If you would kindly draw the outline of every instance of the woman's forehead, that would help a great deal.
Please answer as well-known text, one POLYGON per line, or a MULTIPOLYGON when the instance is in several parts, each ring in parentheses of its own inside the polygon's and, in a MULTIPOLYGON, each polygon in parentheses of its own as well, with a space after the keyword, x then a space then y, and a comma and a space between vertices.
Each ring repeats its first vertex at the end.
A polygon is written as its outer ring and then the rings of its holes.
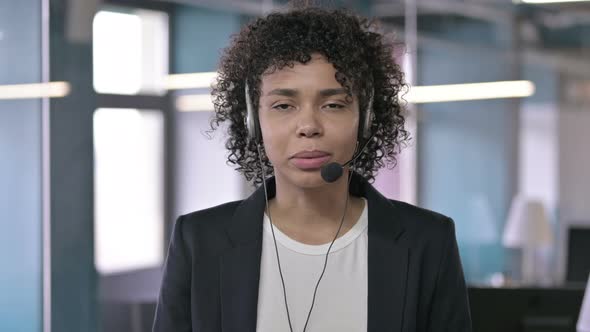
POLYGON ((304 64, 300 63, 295 63, 291 66, 287 66, 262 75, 261 80, 262 84, 261 89, 264 95, 273 90, 282 88, 285 89, 323 89, 342 89, 341 85, 336 79, 336 68, 322 56, 316 55, 308 62, 304 64))

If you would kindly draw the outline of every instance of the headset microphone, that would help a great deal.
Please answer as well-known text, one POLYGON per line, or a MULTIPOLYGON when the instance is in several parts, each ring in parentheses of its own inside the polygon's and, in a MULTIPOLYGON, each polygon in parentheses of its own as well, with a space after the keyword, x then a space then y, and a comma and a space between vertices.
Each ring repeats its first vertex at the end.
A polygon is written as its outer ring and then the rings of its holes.
POLYGON ((344 167, 345 167, 349 164, 357 159, 362 153, 368 144, 372 139, 376 135, 372 134, 366 141, 363 147, 354 155, 352 159, 343 164, 340 164, 336 162, 332 162, 325 165, 321 167, 321 176, 324 181, 328 183, 332 183, 339 179, 342 176, 344 167))
POLYGON ((321 167, 321 176, 324 181, 330 183, 334 182, 341 177, 343 173, 343 169, 344 165, 341 165, 335 162, 331 162, 331 163, 325 165, 321 167))

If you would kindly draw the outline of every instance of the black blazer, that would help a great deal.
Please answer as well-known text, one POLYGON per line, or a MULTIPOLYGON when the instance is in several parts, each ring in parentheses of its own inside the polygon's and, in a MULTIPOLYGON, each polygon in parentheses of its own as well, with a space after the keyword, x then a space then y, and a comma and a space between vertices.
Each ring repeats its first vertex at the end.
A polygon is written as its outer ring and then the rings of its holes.
MULTIPOLYGON (((462 332, 471 331, 471 322, 466 288, 456 241, 453 221, 443 215, 384 197, 360 176, 354 174, 349 192, 367 198, 368 206, 368 332, 401 331, 439 331, 462 332)), ((262 224, 265 205, 264 190, 260 188, 245 200, 232 202, 179 217, 175 224, 168 251, 153 328, 153 332, 252 332, 256 331, 258 292, 262 246, 262 224)), ((274 178, 268 181, 269 196, 274 198, 275 190, 274 178)))

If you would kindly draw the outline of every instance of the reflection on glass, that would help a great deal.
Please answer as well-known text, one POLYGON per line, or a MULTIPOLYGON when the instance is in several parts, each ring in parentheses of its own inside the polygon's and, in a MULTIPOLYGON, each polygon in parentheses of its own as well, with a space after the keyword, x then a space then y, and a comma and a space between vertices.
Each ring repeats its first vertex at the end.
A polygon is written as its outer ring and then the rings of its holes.
POLYGON ((93 24, 93 59, 94 87, 97 92, 108 93, 135 94, 140 91, 141 83, 141 34, 141 22, 139 17, 135 15, 104 11, 96 14, 93 24))
POLYGON ((161 12, 145 10, 134 10, 129 13, 125 13, 110 11, 101 11, 96 14, 93 23, 93 61, 94 87, 97 92, 119 94, 136 94, 141 93, 164 94, 163 83, 168 71, 168 16, 161 12))
POLYGON ((160 111, 141 111, 134 109, 98 109, 94 115, 94 141, 95 161, 94 174, 95 196, 95 266, 100 273, 109 273, 145 267, 151 267, 161 265, 163 257, 163 124, 163 117, 160 111))

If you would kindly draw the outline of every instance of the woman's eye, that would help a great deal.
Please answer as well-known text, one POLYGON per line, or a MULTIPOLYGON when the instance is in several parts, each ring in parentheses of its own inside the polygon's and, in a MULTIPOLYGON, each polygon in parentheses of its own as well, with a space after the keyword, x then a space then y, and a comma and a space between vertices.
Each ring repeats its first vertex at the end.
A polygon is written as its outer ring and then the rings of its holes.
POLYGON ((346 106, 339 104, 335 103, 331 103, 324 106, 329 109, 341 109, 345 107, 346 106))
POLYGON ((280 111, 284 111, 289 110, 292 106, 288 104, 279 104, 272 107, 272 108, 280 111))

